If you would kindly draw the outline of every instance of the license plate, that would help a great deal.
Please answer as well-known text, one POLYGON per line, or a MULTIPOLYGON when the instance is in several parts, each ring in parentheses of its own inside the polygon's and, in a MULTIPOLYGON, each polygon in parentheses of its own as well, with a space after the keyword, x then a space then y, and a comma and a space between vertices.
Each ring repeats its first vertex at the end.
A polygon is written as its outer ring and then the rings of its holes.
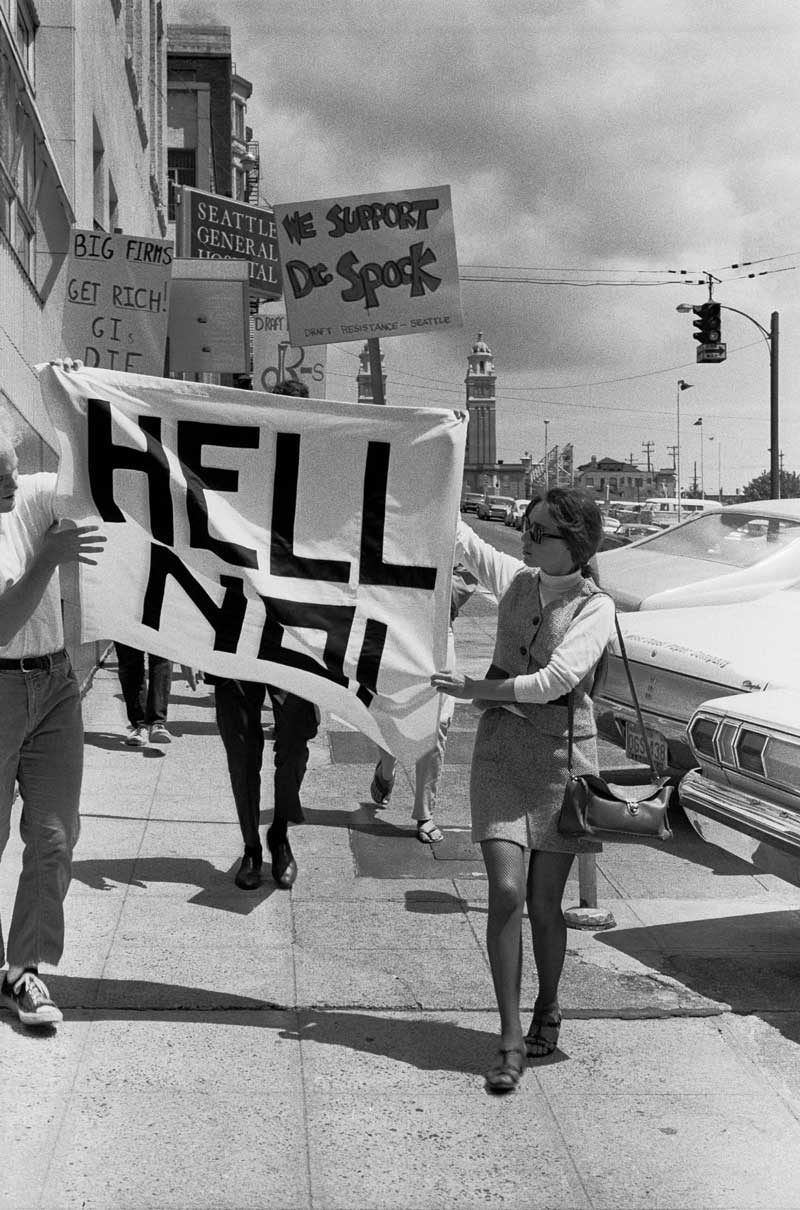
MULTIPOLYGON (((625 749, 627 757, 642 763, 647 763, 648 758, 642 733, 637 725, 626 721, 626 742, 625 749)), ((668 768, 668 748, 666 739, 661 733, 647 728, 646 732, 654 765, 660 769, 668 768)))

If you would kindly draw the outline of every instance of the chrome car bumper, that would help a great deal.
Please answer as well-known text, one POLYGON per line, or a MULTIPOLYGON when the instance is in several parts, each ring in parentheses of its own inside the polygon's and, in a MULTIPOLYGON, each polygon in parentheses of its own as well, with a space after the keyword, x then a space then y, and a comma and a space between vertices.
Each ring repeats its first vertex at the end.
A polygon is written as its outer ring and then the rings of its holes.
POLYGON ((774 804, 759 796, 711 780, 696 768, 685 775, 679 786, 680 802, 692 826, 703 839, 742 859, 762 871, 773 874, 800 887, 800 813, 774 804))

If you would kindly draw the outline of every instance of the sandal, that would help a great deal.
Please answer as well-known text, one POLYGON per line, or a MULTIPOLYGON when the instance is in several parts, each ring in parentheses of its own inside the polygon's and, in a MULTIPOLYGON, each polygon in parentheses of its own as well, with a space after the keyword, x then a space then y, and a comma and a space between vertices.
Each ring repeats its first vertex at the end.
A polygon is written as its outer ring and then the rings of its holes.
POLYGON ((378 807, 387 806, 390 802, 392 792, 394 783, 394 778, 390 781, 385 780, 381 773, 381 764, 380 760, 376 766, 370 789, 370 793, 373 801, 378 807))
POLYGON ((444 840, 444 835, 433 820, 427 820, 417 822, 417 838, 422 844, 432 845, 440 843, 444 840))
POLYGON ((557 1048, 562 1018, 560 1013, 539 1018, 534 1014, 530 1028, 524 1039, 527 1058, 540 1058, 550 1056, 557 1048))
POLYGON ((521 1080, 525 1067, 526 1054, 523 1046, 515 1046, 505 1047, 501 1046, 498 1051, 495 1063, 488 1071, 486 1077, 486 1084, 490 1091, 497 1092, 509 1092, 515 1090, 521 1080))

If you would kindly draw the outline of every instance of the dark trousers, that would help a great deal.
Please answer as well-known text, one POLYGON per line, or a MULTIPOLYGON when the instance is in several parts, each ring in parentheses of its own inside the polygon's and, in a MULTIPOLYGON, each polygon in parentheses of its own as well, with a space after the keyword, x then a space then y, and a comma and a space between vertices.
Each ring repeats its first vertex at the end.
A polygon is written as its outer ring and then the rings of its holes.
POLYGON ((215 680, 215 702, 217 725, 225 748, 232 790, 243 840, 246 847, 260 850, 259 830, 261 791, 261 772, 264 744, 261 711, 269 691, 274 717, 274 819, 289 822, 303 822, 304 816, 300 800, 300 790, 308 762, 308 741, 317 734, 319 719, 317 708, 311 703, 291 693, 264 684, 228 679, 215 680))
POLYGON ((129 722, 134 727, 166 722, 172 675, 172 661, 160 656, 145 653, 115 641, 118 664, 118 674, 129 722), (147 658, 149 665, 149 678, 146 674, 145 662, 147 658))

